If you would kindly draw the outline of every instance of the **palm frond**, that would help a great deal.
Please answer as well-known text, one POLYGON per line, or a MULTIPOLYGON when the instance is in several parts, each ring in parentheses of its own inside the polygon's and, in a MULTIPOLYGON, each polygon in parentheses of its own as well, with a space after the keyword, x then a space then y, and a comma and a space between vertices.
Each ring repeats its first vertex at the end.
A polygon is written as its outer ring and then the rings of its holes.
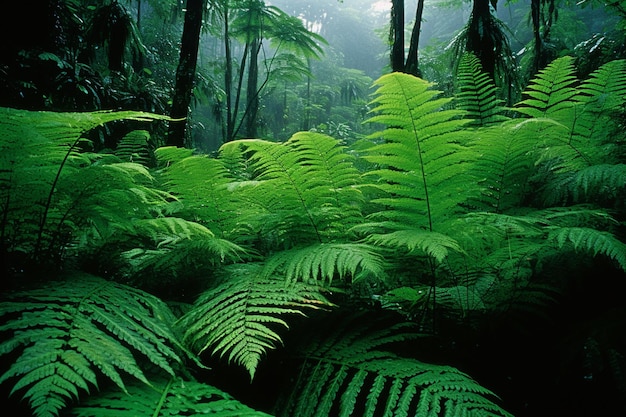
POLYGON ((175 379, 155 381, 152 387, 138 384, 129 384, 127 393, 117 390, 110 390, 105 393, 88 398, 69 410, 70 415, 80 417, 109 417, 113 414, 119 417, 153 416, 164 415, 183 415, 193 417, 211 416, 216 417, 270 417, 270 415, 253 409, 238 401, 228 394, 212 386, 194 381, 175 379))
POLYGON ((260 361, 266 352, 282 342, 281 336, 277 333, 277 328, 288 329, 288 324, 282 317, 286 315, 297 315, 304 316, 306 310, 325 308, 332 306, 324 297, 319 287, 300 283, 285 284, 284 280, 263 279, 263 265, 250 264, 234 265, 228 268, 229 278, 214 288, 204 292, 194 304, 193 308, 178 321, 178 326, 184 333, 184 341, 193 350, 200 353, 207 350, 221 357, 227 357, 228 361, 243 366, 253 378, 260 361))
POLYGON ((14 382, 11 394, 24 391, 24 396, 29 402, 34 414, 39 417, 54 416, 71 401, 98 385, 99 378, 104 376, 125 392, 125 374, 149 385, 138 359, 146 360, 161 371, 174 377, 174 366, 182 363, 182 347, 170 327, 175 318, 167 306, 158 299, 139 290, 81 274, 68 281, 60 282, 39 289, 15 293, 0 304, 0 315, 3 322, 0 328, 4 341, 0 346, 0 355, 16 355, 17 359, 0 375, 0 383, 14 382))

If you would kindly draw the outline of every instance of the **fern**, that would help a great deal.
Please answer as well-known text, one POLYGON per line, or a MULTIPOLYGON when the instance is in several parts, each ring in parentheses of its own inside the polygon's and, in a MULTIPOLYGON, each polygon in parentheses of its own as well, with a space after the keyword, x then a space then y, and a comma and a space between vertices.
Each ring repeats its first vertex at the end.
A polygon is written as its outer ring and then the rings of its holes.
POLYGON ((284 274, 288 283, 300 281, 307 283, 313 282, 326 287, 331 286, 336 278, 349 283, 357 281, 361 278, 369 277, 379 280, 384 279, 384 259, 375 251, 373 247, 365 244, 349 243, 321 243, 279 252, 269 257, 266 263, 264 274, 269 277, 279 274, 284 274))
POLYGON ((248 166, 252 173, 251 180, 240 183, 239 191, 246 203, 258 209, 261 214, 256 217, 263 230, 272 230, 282 241, 291 242, 315 241, 321 243, 331 241, 338 236, 345 234, 349 227, 360 219, 360 203, 362 197, 356 186, 359 182, 359 174, 352 162, 352 158, 336 140, 328 136, 310 132, 299 132, 285 143, 275 143, 259 140, 243 140, 227 143, 220 152, 233 154, 232 147, 237 147, 248 155, 248 166))
POLYGON ((456 96, 457 108, 465 111, 468 118, 475 120, 471 125, 484 127, 500 123, 508 119, 503 115, 504 109, 500 104, 496 97, 496 87, 493 83, 492 79, 483 71, 479 60, 473 53, 466 53, 460 60, 457 71, 457 91, 456 96))
POLYGON ((183 415, 193 417, 209 416, 220 417, 269 417, 268 414, 255 410, 243 404, 224 392, 212 386, 193 381, 171 379, 167 381, 155 381, 152 387, 144 385, 135 384, 129 385, 127 394, 118 390, 91 397, 71 409, 70 415, 81 417, 109 417, 113 414, 120 417, 154 416, 167 415, 183 415))
POLYGON ((150 136, 148 132, 144 130, 135 130, 125 135, 119 142, 114 153, 122 160, 126 162, 134 162, 146 166, 153 166, 153 157, 149 145, 150 136))
POLYGON ((24 253, 32 261, 47 258, 48 262, 61 263, 57 258, 63 255, 66 247, 88 228, 97 235, 105 232, 103 225, 120 219, 131 212, 133 216, 147 215, 151 207, 164 202, 164 195, 150 187, 151 177, 144 167, 136 164, 122 163, 116 158, 82 151, 89 145, 81 136, 88 130, 110 121, 119 120, 152 120, 164 117, 138 112, 116 112, 68 113, 34 112, 1 108, 0 128, 3 138, 0 148, 0 208, 2 248, 10 253, 24 253))
POLYGON ((493 393, 453 367, 429 364, 399 356, 385 349, 394 343, 413 339, 416 335, 405 329, 406 325, 390 325, 383 320, 367 318, 357 315, 340 322, 328 329, 324 338, 318 337, 301 352, 304 361, 292 395, 281 408, 278 416, 325 416, 329 415, 346 416, 355 415, 416 416, 461 415, 490 416, 511 416, 494 402, 495 397, 493 393))
POLYGON ((570 117, 572 108, 575 104, 574 99, 578 93, 575 87, 577 80, 574 74, 574 61, 572 57, 567 56, 555 60, 539 73, 532 81, 526 89, 525 94, 529 97, 522 101, 518 105, 517 110, 534 118, 551 118, 557 121, 562 121, 570 117))
POLYGON ((149 385, 138 359, 147 360, 156 368, 172 376, 176 373, 173 365, 182 364, 182 347, 169 326, 174 320, 172 313, 161 301, 139 290, 81 274, 72 279, 37 289, 13 294, 0 305, 0 312, 3 322, 0 330, 5 336, 0 348, 0 355, 15 354, 17 358, 0 377, 0 383, 14 382, 11 394, 23 392, 36 416, 56 416, 70 401, 78 398, 81 393, 89 393, 91 387, 97 387, 100 375, 104 376, 125 391, 125 374, 149 385))
POLYGON ((371 236, 370 241, 384 245, 395 245, 399 238, 410 248, 420 247, 439 258, 445 253, 441 250, 458 247, 451 239, 445 238, 446 243, 442 245, 442 236, 434 232, 445 232, 445 219, 451 215, 462 211, 461 205, 473 191, 468 186, 467 168, 475 156, 466 146, 467 136, 461 129, 468 121, 460 118, 463 112, 454 110, 441 110, 449 103, 449 99, 436 98, 440 92, 430 89, 431 85, 424 80, 405 74, 394 73, 381 77, 377 82, 378 88, 373 111, 377 113, 369 121, 388 125, 386 129, 372 136, 373 140, 381 137, 385 142, 372 144, 366 151, 364 158, 380 167, 367 173, 377 181, 376 186, 385 194, 371 201, 381 206, 381 210, 371 215, 373 222, 357 228, 357 230, 371 236))
POLYGON ((332 306, 325 298, 318 287, 299 283, 286 285, 283 280, 269 279, 262 279, 262 265, 244 264, 230 266, 228 280, 202 294, 194 304, 193 308, 178 321, 178 326, 184 333, 184 341, 193 350, 200 353, 206 350, 221 357, 226 356, 228 361, 243 366, 253 378, 260 361, 267 350, 275 348, 282 340, 276 328, 288 328, 287 322, 281 317, 287 315, 304 315, 304 310, 324 308, 332 306))
POLYGON ((577 250, 582 250, 587 252, 594 256, 599 254, 604 255, 616 261, 622 270, 626 271, 626 245, 609 232, 600 231, 586 227, 563 227, 552 231, 548 236, 549 240, 556 243, 560 248, 570 246, 577 250))
POLYGON ((616 142, 612 136, 616 129, 612 127, 612 114, 624 101, 624 80, 626 76, 626 65, 621 61, 616 61, 605 64, 578 87, 578 81, 574 75, 573 58, 564 57, 556 60, 540 73, 529 85, 527 94, 534 97, 521 102, 517 110, 533 117, 547 117, 559 123, 562 131, 546 142, 543 160, 554 160, 553 171, 558 173, 575 171, 595 164, 615 162, 611 152, 616 142))

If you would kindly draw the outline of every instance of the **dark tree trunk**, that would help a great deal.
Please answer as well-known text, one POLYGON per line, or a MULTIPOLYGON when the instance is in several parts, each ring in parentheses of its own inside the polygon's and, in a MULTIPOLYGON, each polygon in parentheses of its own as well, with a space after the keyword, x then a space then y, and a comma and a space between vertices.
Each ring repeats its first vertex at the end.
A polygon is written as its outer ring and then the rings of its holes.
POLYGON ((420 76, 419 65, 419 55, 418 51, 419 45, 419 40, 421 31, 421 27, 424 4, 424 0, 418 0, 415 19, 410 41, 410 46, 405 67, 405 71, 410 74, 417 76, 420 76))
POLYGON ((404 0, 392 0, 390 37, 391 49, 390 61, 391 65, 391 70, 394 72, 404 72, 405 67, 404 42, 404 0))
POLYGON ((473 7, 468 29, 467 44, 466 50, 474 53, 480 60, 484 71, 487 72, 493 80, 495 75, 496 59, 497 59, 494 41, 490 29, 493 26, 491 21, 492 17, 490 11, 490 0, 474 0, 473 7))
POLYGON ((250 51, 251 49, 246 92, 247 96, 245 135, 249 138, 255 138, 257 135, 257 119, 259 103, 258 78, 258 54, 261 47, 260 39, 256 38, 250 42, 250 51))
POLYGON ((182 120, 170 122, 167 140, 167 144, 180 147, 184 147, 187 127, 187 120, 196 73, 196 69, 203 14, 207 0, 187 0, 186 10, 181 45, 180 59, 176 75, 176 82, 171 112, 170 116, 175 119, 182 119, 182 120))

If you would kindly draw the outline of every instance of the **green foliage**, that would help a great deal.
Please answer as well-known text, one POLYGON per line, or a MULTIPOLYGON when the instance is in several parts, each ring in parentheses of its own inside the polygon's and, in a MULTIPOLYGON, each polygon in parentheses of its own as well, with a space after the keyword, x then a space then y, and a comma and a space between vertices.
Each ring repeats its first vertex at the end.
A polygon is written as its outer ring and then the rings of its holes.
POLYGON ((311 309, 327 308, 332 306, 323 295, 319 287, 298 283, 287 285, 281 279, 263 279, 261 265, 246 264, 229 267, 229 278, 216 287, 203 293, 188 312, 179 320, 178 326, 184 333, 183 341, 199 353, 209 349, 213 355, 227 356, 228 361, 243 366, 249 373, 252 379, 264 354, 281 342, 281 338, 275 329, 290 327, 282 317, 286 315, 304 315, 304 310, 311 309))
POLYGON ((475 156, 466 145, 467 137, 461 128, 468 121, 460 118, 464 113, 457 110, 442 110, 451 100, 437 97, 439 92, 431 89, 430 83, 406 74, 394 73, 381 77, 377 82, 378 89, 373 103, 376 114, 369 121, 389 126, 381 132, 372 135, 375 143, 367 149, 364 158, 380 167, 367 173, 379 179, 376 186, 387 195, 374 199, 373 203, 379 203, 383 208, 373 216, 381 227, 393 231, 410 229, 434 232, 443 218, 459 211, 459 204, 465 200, 466 183, 464 173, 475 156))
POLYGON ((495 395, 462 372, 452 367, 430 364, 399 356, 386 348, 395 343, 415 339, 417 335, 403 325, 390 325, 379 318, 356 315, 343 320, 324 330, 317 332, 312 341, 308 340, 300 355, 304 361, 297 379, 293 397, 287 399, 277 416, 348 416, 352 415, 375 416, 426 416, 449 415, 488 416, 511 416, 494 402, 495 395))
POLYGON ((457 92, 456 97, 458 101, 458 108, 467 112, 466 117, 475 120, 471 125, 482 126, 487 126, 497 124, 507 120, 503 114, 504 108, 500 105, 500 101, 496 97, 496 87, 492 80, 487 74, 483 72, 480 61, 474 54, 465 53, 458 64, 457 75, 457 92))
POLYGON ((135 384, 129 385, 127 393, 116 391, 109 391, 97 397, 90 397, 79 406, 73 407, 70 411, 71 415, 79 417, 109 417, 113 412, 116 416, 123 417, 173 415, 183 415, 193 417, 207 416, 222 417, 269 417, 268 414, 254 410, 239 402, 226 393, 212 386, 192 381, 172 378, 168 381, 158 380, 151 386, 135 384))
MULTIPOLYGON (((275 235, 280 245, 309 242, 327 243, 345 235, 349 227, 361 220, 360 203, 364 199, 357 186, 360 180, 359 173, 353 163, 353 159, 336 140, 328 136, 311 132, 300 132, 283 144, 260 140, 242 140, 229 143, 223 146, 221 152, 233 154, 237 148, 244 159, 250 177, 249 181, 239 181, 237 185, 244 203, 252 206, 255 223, 262 228, 261 233, 275 235)), ((239 221, 247 221, 245 214, 239 221)))
POLYGON ((0 377, 0 383, 14 381, 11 394, 21 392, 37 416, 54 416, 71 401, 97 387, 102 375, 126 392, 125 380, 126 374, 148 385, 149 381, 143 372, 147 362, 166 374, 175 375, 175 368, 183 363, 181 345, 170 327, 174 320, 173 314, 162 301, 139 290, 82 274, 38 289, 14 293, 0 304, 0 313, 3 323, 0 327, 4 341, 0 346, 0 355, 16 355, 16 359, 0 377))

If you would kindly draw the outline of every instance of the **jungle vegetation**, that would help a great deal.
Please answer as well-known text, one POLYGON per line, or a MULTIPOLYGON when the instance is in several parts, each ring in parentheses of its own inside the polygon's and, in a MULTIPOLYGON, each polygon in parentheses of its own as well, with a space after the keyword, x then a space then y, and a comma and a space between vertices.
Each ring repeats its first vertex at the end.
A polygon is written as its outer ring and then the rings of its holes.
POLYGON ((0 301, 0 396, 16 416, 337 416, 618 416, 626 413, 626 306, 623 301, 626 284, 626 54, 624 50, 625 2, 545 0, 499 4, 487 1, 430 3, 390 1, 384 13, 373 7, 355 12, 356 1, 171 0, 95 1, 49 0, 38 10, 11 2, 9 15, 22 23, 2 46, 0 110, 0 254, 3 283, 0 301), (361 57, 337 26, 354 34, 369 47, 370 61, 361 57), (485 36, 499 47, 484 50, 485 36), (422 16, 420 31, 410 20, 422 16), (448 13, 438 26, 427 24, 448 13), (376 21, 378 33, 363 23, 376 21))

